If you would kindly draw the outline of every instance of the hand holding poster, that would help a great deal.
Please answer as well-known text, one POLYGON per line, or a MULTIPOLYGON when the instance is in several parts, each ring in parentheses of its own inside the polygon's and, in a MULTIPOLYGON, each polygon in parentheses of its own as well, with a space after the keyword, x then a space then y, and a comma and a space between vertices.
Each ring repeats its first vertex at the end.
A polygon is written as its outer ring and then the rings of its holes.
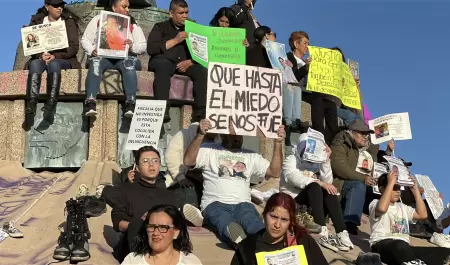
POLYGON ((213 128, 208 132, 223 134, 229 134, 229 122, 231 122, 237 135, 260 136, 264 136, 268 138, 277 138, 277 131, 282 122, 282 75, 278 70, 241 65, 217 63, 210 62, 208 70, 208 78, 207 101, 206 117, 210 120, 213 128), (262 135, 257 132, 261 131, 262 135))
POLYGON ((98 34, 97 47, 97 52, 98 56, 102 57, 117 58, 126 58, 128 55, 129 46, 125 43, 128 38, 129 30, 130 18, 127 16, 112 12, 102 11, 100 18, 100 34, 98 34))
POLYGON ((306 255, 303 245, 294 245, 296 246, 291 246, 278 251, 268 252, 262 252, 256 253, 256 257, 257 265, 308 265, 308 261, 306 255))
POLYGON ((294 84, 298 84, 298 80, 296 78, 294 74, 291 66, 288 65, 292 63, 287 59, 287 58, 284 44, 270 41, 266 41, 265 44, 266 51, 268 55, 271 64, 273 68, 281 71, 283 75, 283 82, 288 83, 294 84))
POLYGON ((185 21, 185 30, 188 34, 188 38, 186 40, 192 58, 197 62, 207 68, 209 62, 216 62, 238 64, 246 65, 245 56, 246 48, 243 43, 246 37, 245 29, 232 28, 212 27, 205 26, 189 21, 185 21))
POLYGON ((333 50, 319 47, 309 46, 309 50, 312 61, 310 65, 308 76, 307 89, 309 91, 331 95, 340 98, 345 106, 356 109, 361 110, 361 105, 360 94, 353 76, 348 65, 342 61, 342 56, 340 52, 333 50))
POLYGON ((391 114, 380 117, 369 121, 369 125, 370 129, 374 130, 376 133, 371 135, 371 140, 373 144, 378 144, 389 141, 392 139, 397 140, 407 140, 412 139, 411 128, 410 126, 409 115, 408 113, 398 113, 396 114, 391 114))
POLYGON ((303 159, 312 163, 323 163, 327 161, 327 157, 326 146, 323 134, 318 131, 311 129, 313 128, 308 128, 308 133, 307 131, 308 139, 307 137, 306 147, 303 155, 303 159))
POLYGON ((433 216, 436 220, 441 216, 444 210, 444 204, 437 189, 428 176, 416 174, 415 176, 417 180, 420 185, 424 190, 424 194, 433 216))
MULTIPOLYGON (((374 163, 373 178, 378 182, 379 177, 383 174, 389 173, 388 172, 387 168, 385 164, 377 163, 376 162, 374 163)), ((381 194, 379 190, 378 185, 372 187, 375 194, 381 194)))
POLYGON ((136 100, 135 114, 133 116, 127 140, 126 150, 137 150, 143 146, 152 146, 157 148, 158 143, 162 124, 166 106, 166 100, 136 100))
POLYGON ((397 171, 398 173, 398 178, 397 183, 402 186, 412 186, 414 185, 414 181, 410 179, 409 171, 408 170, 404 165, 403 161, 401 159, 389 156, 384 156, 384 157, 388 163, 388 167, 389 171, 397 171))
POLYGON ((359 64, 359 63, 350 59, 348 59, 348 63, 350 70, 352 74, 355 79, 360 79, 359 64))
POLYGON ((69 47, 67 34, 65 22, 61 20, 61 21, 51 23, 43 24, 27 27, 21 29, 22 41, 23 48, 25 56, 28 56, 41 53, 68 48, 69 47))

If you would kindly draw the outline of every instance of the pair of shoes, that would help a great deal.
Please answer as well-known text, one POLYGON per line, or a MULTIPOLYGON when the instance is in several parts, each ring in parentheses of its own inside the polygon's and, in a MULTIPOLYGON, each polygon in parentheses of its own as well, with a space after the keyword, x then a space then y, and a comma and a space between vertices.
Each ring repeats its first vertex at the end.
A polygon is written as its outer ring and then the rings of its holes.
POLYGON ((446 235, 439 233, 433 233, 432 237, 430 238, 430 242, 440 247, 449 248, 450 248, 450 237, 446 235))
POLYGON ((382 265, 381 258, 379 254, 377 253, 367 252, 369 253, 360 252, 355 262, 356 264, 357 265, 382 265))
POLYGON ((335 252, 342 251, 348 252, 350 249, 349 247, 344 245, 339 239, 338 237, 331 235, 330 235, 327 237, 324 236, 319 239, 319 244, 326 248, 327 248, 335 252))
POLYGON ((67 212, 66 225, 66 229, 60 235, 58 239, 58 245, 54 251, 53 258, 57 260, 66 260, 70 259, 71 262, 76 262, 87 261, 90 257, 88 239, 90 239, 90 234, 85 213, 85 209, 83 201, 69 199, 66 203, 65 211, 67 212))
POLYGON ((231 222, 227 227, 227 231, 230 239, 233 244, 233 247, 236 248, 239 243, 247 237, 247 236, 244 230, 240 224, 233 222, 231 222))
POLYGON ((82 197, 89 196, 89 189, 87 185, 83 184, 82 183, 79 187, 76 197, 77 199, 82 197))
POLYGON ((344 230, 336 235, 341 242, 343 244, 351 249, 355 248, 351 240, 350 239, 349 234, 347 230, 344 230))
POLYGON ((423 261, 419 259, 415 259, 417 260, 413 260, 408 262, 403 262, 402 265, 425 265, 427 264, 423 261))
POLYGON ((2 230, 10 236, 8 237, 15 238, 23 238, 24 236, 24 234, 19 230, 15 227, 13 222, 5 222, 3 225, 2 230))
MULTIPOLYGON (((96 100, 94 99, 89 99, 85 101, 85 116, 91 117, 89 116, 95 116, 98 114, 96 110, 96 100)), ((135 109, 135 101, 129 100, 128 99, 125 103, 124 110, 123 108, 124 116, 125 117, 129 118, 133 117, 135 109)))
POLYGON ((309 213, 306 206, 305 207, 304 205, 299 207, 299 210, 296 218, 298 223, 303 225, 306 229, 312 233, 313 233, 317 234, 322 232, 322 226, 314 222, 314 219, 309 213))
POLYGON ((189 204, 185 204, 183 207, 183 213, 185 217, 185 219, 195 226, 197 227, 201 227, 203 225, 203 221, 204 219, 200 210, 194 206, 189 204))

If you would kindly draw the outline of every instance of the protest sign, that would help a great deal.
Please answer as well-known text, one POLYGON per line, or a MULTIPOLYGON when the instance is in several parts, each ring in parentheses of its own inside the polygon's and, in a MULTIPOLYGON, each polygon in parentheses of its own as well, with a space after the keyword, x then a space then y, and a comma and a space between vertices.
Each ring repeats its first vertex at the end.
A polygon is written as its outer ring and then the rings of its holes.
POLYGON ((152 146, 157 148, 158 143, 162 124, 166 106, 166 100, 136 100, 135 112, 132 119, 126 145, 126 150, 137 150, 143 146, 152 146))
POLYGON ((361 110, 361 105, 360 94, 353 76, 348 65, 342 61, 342 56, 340 52, 333 50, 319 47, 309 46, 309 52, 312 59, 309 69, 308 80, 306 90, 331 95, 339 98, 345 106, 356 109, 361 110))
POLYGON ((97 45, 97 52, 98 56, 102 57, 115 58, 126 58, 128 55, 129 46, 124 42, 128 39, 130 19, 129 16, 122 15, 114 12, 102 11, 100 18, 100 34, 98 34, 97 45))
POLYGON ((298 84, 298 81, 295 76, 291 67, 289 66, 290 62, 287 58, 284 44, 270 41, 266 41, 265 44, 266 51, 268 55, 271 64, 273 68, 281 71, 283 75, 283 82, 288 83, 298 84))
POLYGON ((426 199, 433 216, 436 220, 441 216, 444 210, 444 204, 437 189, 436 188, 429 177, 424 175, 416 174, 415 177, 419 184, 424 190, 425 199, 426 199))
POLYGON ((303 245, 295 245, 283 249, 278 251, 268 252, 262 252, 256 253, 256 257, 257 265, 308 265, 308 262, 303 245))
POLYGON ((216 62, 236 64, 240 64, 245 65, 246 62, 245 57, 246 47, 242 44, 246 37, 245 29, 232 28, 212 27, 205 26, 189 21, 185 21, 185 30, 188 34, 188 38, 186 41, 191 55, 194 60, 205 67, 208 67, 208 62, 216 62))
POLYGON ((389 141, 392 139, 397 140, 407 140, 412 139, 411 128, 410 126, 409 115, 408 113, 398 113, 396 114, 391 114, 380 117, 369 121, 369 126, 375 133, 371 135, 371 140, 373 144, 378 144, 389 141))
POLYGON ((360 79, 359 64, 359 63, 350 59, 348 59, 348 65, 352 74, 355 79, 360 79))
MULTIPOLYGON (((388 173, 387 166, 384 164, 374 162, 373 178, 378 182, 379 177, 383 174, 384 174, 388 173)), ((376 185, 372 187, 375 194, 381 194, 379 190, 378 185, 376 185)))
POLYGON ((388 166, 389 171, 397 171, 398 173, 398 178, 397 183, 402 186, 412 186, 414 185, 414 181, 409 178, 409 172, 407 168, 405 167, 403 162, 401 159, 390 156, 384 156, 384 159, 386 159, 388 166))
POLYGON ((214 133, 229 134, 229 122, 232 122, 236 134, 240 135, 257 136, 264 136, 270 138, 277 138, 277 131, 282 122, 282 76, 279 70, 249 66, 219 63, 210 62, 208 70, 208 78, 207 101, 206 117, 210 120, 213 128, 209 132, 214 133))
POLYGON ((314 163, 323 163, 327 161, 327 157, 326 146, 324 138, 324 136, 321 132, 311 129, 313 128, 308 128, 308 133, 307 131, 308 139, 307 137, 306 147, 302 157, 305 160, 314 163))
POLYGON ((65 22, 61 20, 61 21, 49 23, 26 27, 21 29, 22 41, 23 48, 25 56, 28 56, 41 53, 46 52, 68 48, 69 47, 67 34, 65 22))

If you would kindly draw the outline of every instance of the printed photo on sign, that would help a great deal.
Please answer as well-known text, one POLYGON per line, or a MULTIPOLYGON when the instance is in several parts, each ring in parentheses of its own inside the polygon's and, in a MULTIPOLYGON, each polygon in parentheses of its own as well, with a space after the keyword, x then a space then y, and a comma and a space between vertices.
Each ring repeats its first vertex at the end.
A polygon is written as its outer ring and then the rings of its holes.
POLYGON ((386 122, 374 127, 375 135, 376 139, 378 139, 384 137, 389 136, 389 130, 388 125, 386 122))
POLYGON ((246 174, 247 170, 247 166, 246 159, 243 157, 239 157, 219 156, 219 177, 222 178, 242 178, 240 179, 246 180, 248 176, 246 174))
POLYGON ((410 179, 410 174, 408 168, 404 166, 404 164, 402 160, 401 159, 390 156, 382 156, 386 159, 388 166, 388 170, 391 171, 396 172, 398 173, 398 177, 397 184, 398 184, 402 186, 412 186, 414 185, 414 181, 410 179))
POLYGON ((188 38, 190 42, 192 50, 195 55, 196 56, 206 62, 208 62, 208 38, 194 33, 190 33, 188 38))
POLYGON ((372 173, 374 163, 373 160, 372 156, 366 151, 363 151, 359 153, 358 161, 356 171, 360 173, 370 175, 371 171, 372 173))
POLYGON ((369 121, 369 126, 375 133, 371 135, 371 140, 373 144, 378 144, 392 140, 390 139, 399 140, 408 140, 412 139, 411 126, 410 127, 409 114, 407 113, 397 113, 383 116, 369 121))
POLYGON ((63 20, 55 22, 37 25, 26 27, 21 29, 22 41, 22 46, 24 51, 24 55, 28 56, 41 53, 64 49, 69 47, 65 23, 63 20))
POLYGON ((126 16, 117 13, 102 11, 100 21, 100 34, 98 34, 98 55, 104 57, 119 58, 123 58, 127 57, 128 53, 128 45, 125 43, 128 38, 130 18, 126 16))
POLYGON ((271 64, 273 68, 281 71, 283 75, 283 82, 296 84, 299 82, 296 78, 290 65, 292 65, 287 58, 284 44, 270 41, 266 41, 265 44, 266 51, 268 55, 271 64))

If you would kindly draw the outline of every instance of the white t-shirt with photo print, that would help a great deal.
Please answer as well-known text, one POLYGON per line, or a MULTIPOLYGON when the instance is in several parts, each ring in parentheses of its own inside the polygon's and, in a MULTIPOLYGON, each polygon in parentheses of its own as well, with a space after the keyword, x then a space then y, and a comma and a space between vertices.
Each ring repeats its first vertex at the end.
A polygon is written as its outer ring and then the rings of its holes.
POLYGON ((216 201, 227 204, 236 204, 251 201, 250 179, 254 177, 259 179, 263 179, 270 164, 268 160, 264 159, 261 155, 249 150, 243 149, 239 152, 232 152, 226 149, 221 145, 213 143, 206 143, 201 145, 196 161, 196 167, 203 170, 204 188, 201 203, 201 209, 203 210, 211 203, 216 201))
POLYGON ((376 209, 379 200, 373 200, 369 206, 369 219, 371 227, 371 234, 369 242, 371 246, 378 242, 382 240, 389 239, 402 240, 409 243, 409 223, 414 222, 413 217, 414 212, 415 214, 415 209, 400 202, 395 203, 390 205, 386 213, 378 217, 375 217, 376 209))

